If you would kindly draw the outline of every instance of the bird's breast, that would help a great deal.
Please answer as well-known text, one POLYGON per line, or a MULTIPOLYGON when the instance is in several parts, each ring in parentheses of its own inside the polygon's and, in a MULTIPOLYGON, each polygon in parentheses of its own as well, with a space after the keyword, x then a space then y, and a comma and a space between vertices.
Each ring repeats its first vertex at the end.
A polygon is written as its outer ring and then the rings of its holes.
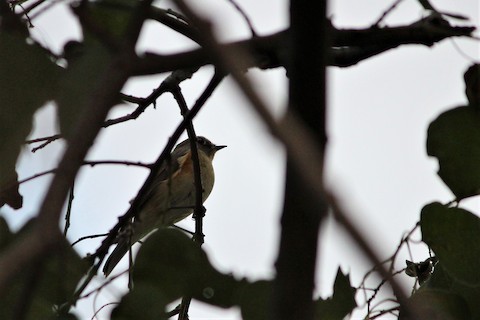
MULTIPOLYGON (((195 184, 193 163, 190 152, 184 158, 179 159, 180 169, 172 175, 171 179, 162 182, 157 191, 165 201, 162 203, 162 207, 151 208, 149 209, 164 213, 157 214, 156 226, 169 225, 177 222, 187 217, 192 213, 196 203, 196 188, 195 184)), ((214 181, 214 173, 211 159, 205 154, 199 151, 199 159, 202 188, 202 203, 207 199, 213 189, 214 181)))

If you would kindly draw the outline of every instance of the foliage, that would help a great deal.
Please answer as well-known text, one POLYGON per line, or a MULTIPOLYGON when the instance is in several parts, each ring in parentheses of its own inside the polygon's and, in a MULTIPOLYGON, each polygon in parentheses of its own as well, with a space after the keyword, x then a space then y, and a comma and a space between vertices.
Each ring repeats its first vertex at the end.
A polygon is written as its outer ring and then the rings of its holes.
MULTIPOLYGON (((75 315, 68 313, 69 309, 62 306, 70 300, 72 293, 75 289, 79 281, 88 269, 88 264, 80 258, 67 241, 62 241, 61 248, 58 253, 23 270, 13 279, 7 290, 8 293, 2 293, 0 301, 0 309, 3 319, 76 319, 75 315)), ((30 229, 34 227, 34 221, 30 221, 20 230, 16 233, 11 233, 4 219, 0 217, 0 231, 1 235, 0 244, 0 249, 3 249, 15 241, 22 238, 30 229)))
POLYGON ((440 169, 438 174, 456 196, 458 200, 471 196, 477 195, 480 189, 480 170, 478 166, 480 158, 480 110, 469 106, 462 106, 443 113, 434 121, 431 124, 428 131, 427 150, 429 155, 437 157, 439 161, 440 169))
POLYGON ((47 101, 53 98, 54 90, 58 81, 59 69, 45 54, 38 46, 27 43, 27 37, 19 32, 11 32, 4 30, 0 30, 0 68, 2 75, 0 82, 0 100, 2 104, 0 111, 0 135, 9 139, 2 139, 0 146, 0 156, 2 160, 2 170, 0 170, 0 187, 9 191, 0 195, 0 206, 6 204, 19 209, 22 205, 22 197, 18 192, 17 175, 15 171, 15 164, 25 139, 31 130, 33 113, 47 101), (25 95, 25 88, 30 87, 30 93, 25 95))
POLYGON ((352 311, 357 305, 355 298, 356 290, 350 284, 349 276, 343 274, 339 267, 333 288, 334 290, 332 297, 325 300, 319 299, 316 303, 316 319, 342 319, 352 312, 352 311))
MULTIPOLYGON (((480 218, 467 210, 436 202, 427 205, 422 209, 420 222, 422 234, 422 240, 432 249, 439 261, 435 266, 433 274, 411 298, 412 306, 430 318, 449 319, 480 319, 480 309, 477 302, 480 297, 480 278, 478 257, 480 253, 480 218)), ((449 110, 443 113, 431 123, 428 132, 427 149, 430 155, 437 156, 440 166, 439 175, 457 197, 457 201, 469 196, 479 195, 480 189, 478 183, 478 169, 476 164, 480 161, 480 154, 477 150, 480 139, 478 110, 477 105, 470 105, 449 110)), ((466 82, 467 92, 478 89, 478 84, 474 82, 466 82)), ((479 69, 478 65, 473 65, 466 73, 474 71, 478 78, 479 69)))
MULTIPOLYGON (((133 273, 134 289, 124 297, 112 315, 113 319, 129 319, 131 310, 137 310, 144 309, 144 305, 151 300, 143 297, 152 296, 156 297, 151 301, 157 311, 157 317, 165 317, 167 305, 185 296, 191 297, 218 307, 227 308, 237 305, 242 307, 242 313, 245 319, 264 319, 269 293, 270 283, 265 281, 250 283, 246 280, 236 280, 233 276, 220 273, 210 264, 206 255, 199 246, 180 231, 168 229, 158 231, 147 240, 140 250, 133 273)), ((152 319, 151 315, 146 315, 145 319, 152 319)))

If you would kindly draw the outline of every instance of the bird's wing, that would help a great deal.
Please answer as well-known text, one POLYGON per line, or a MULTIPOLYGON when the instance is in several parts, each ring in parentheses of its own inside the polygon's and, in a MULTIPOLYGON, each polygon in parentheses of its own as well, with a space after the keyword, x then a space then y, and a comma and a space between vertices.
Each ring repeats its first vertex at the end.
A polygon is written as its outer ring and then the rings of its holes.
POLYGON ((185 162, 189 157, 189 150, 181 151, 176 149, 171 153, 170 161, 166 160, 161 166, 157 173, 157 179, 156 177, 147 192, 143 195, 136 195, 138 196, 142 196, 141 202, 139 203, 138 208, 141 212, 141 208, 153 197, 160 186, 168 181, 169 177, 175 177, 178 173, 180 169, 185 162))

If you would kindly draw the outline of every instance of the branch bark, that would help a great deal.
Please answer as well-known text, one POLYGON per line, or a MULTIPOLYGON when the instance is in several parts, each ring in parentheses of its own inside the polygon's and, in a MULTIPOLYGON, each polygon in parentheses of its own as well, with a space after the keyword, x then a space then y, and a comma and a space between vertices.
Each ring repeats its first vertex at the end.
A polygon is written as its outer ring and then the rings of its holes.
MULTIPOLYGON (((440 16, 433 14, 407 26, 380 28, 376 26, 364 29, 337 29, 329 24, 328 34, 331 34, 331 45, 327 65, 331 66, 348 67, 375 55, 406 44, 415 44, 429 46, 451 37, 470 36, 475 29, 474 27, 460 27, 452 26, 440 16)), ((242 67, 247 68, 257 67, 263 69, 277 68, 281 66, 285 67, 288 60, 289 38, 290 29, 266 36, 253 38, 246 40, 223 44, 224 50, 231 52, 239 51, 248 53, 252 59, 242 67)), ((149 75, 189 68, 196 68, 214 63, 212 56, 208 54, 208 49, 205 47, 172 55, 163 55, 148 53, 136 61, 135 75, 149 75)))
MULTIPOLYGON (((318 236, 321 222, 327 214, 328 207, 322 193, 314 193, 305 183, 290 156, 287 156, 287 165, 284 207, 281 222, 281 235, 279 253, 276 264, 277 275, 274 281, 272 319, 314 319, 313 291, 314 287, 318 236)), ((320 168, 314 178, 321 182, 323 181, 323 168, 326 139, 325 114, 326 110, 325 85, 325 72, 329 40, 327 36, 326 0, 318 1, 314 3, 304 0, 292 0, 290 6, 290 17, 291 21, 289 43, 291 61, 287 66, 289 77, 289 112, 293 112, 311 133, 321 156, 320 162, 315 164, 320 168)), ((296 141, 300 146, 303 141, 296 141)))

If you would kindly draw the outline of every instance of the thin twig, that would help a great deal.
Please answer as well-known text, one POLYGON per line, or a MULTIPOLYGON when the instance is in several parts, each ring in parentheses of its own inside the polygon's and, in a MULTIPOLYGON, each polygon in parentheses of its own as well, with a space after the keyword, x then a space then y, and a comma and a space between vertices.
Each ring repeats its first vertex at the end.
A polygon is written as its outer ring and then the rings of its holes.
POLYGON ((384 20, 386 16, 394 10, 403 0, 396 0, 393 4, 386 9, 379 18, 373 25, 374 27, 378 27, 379 24, 384 20))
POLYGON ((75 182, 73 182, 70 190, 67 208, 65 219, 64 236, 68 235, 67 234, 67 232, 70 226, 70 221, 72 206, 74 198, 74 188, 75 182))
MULTIPOLYGON (((203 228, 203 218, 205 214, 205 210, 203 206, 203 186, 201 178, 200 167, 197 144, 197 137, 191 120, 187 124, 187 132, 189 137, 191 150, 193 167, 195 190, 195 203, 193 216, 195 219, 195 233, 194 240, 202 245, 204 241, 203 228)), ((183 95, 179 86, 175 86, 171 91, 180 108, 182 116, 185 116, 189 110, 183 95)))
POLYGON ((252 38, 253 37, 257 37, 257 34, 250 19, 246 13, 235 0, 226 0, 231 3, 234 7, 240 14, 244 19, 248 26, 250 30, 252 38))
MULTIPOLYGON (((375 307, 371 307, 371 304, 372 302, 380 291, 384 284, 386 284, 389 279, 383 278, 377 286, 376 288, 371 289, 369 289, 373 291, 372 295, 370 297, 366 302, 368 308, 368 313, 373 312, 373 308, 375 307)), ((397 275, 402 274, 405 270, 405 268, 401 270, 399 270, 391 274, 391 278, 392 278, 397 275)))
MULTIPOLYGON (((366 240, 365 238, 348 217, 351 216, 346 214, 343 208, 341 208, 335 196, 331 193, 327 195, 335 217, 340 224, 346 229, 350 236, 354 239, 356 244, 361 248, 364 253, 377 268, 377 270, 383 279, 389 282, 399 303, 402 308, 408 308, 407 303, 407 297, 403 290, 390 272, 385 268, 370 244, 366 240)), ((407 309, 408 314, 412 314, 414 310, 407 309)))
POLYGON ((51 136, 39 138, 34 139, 25 141, 26 144, 30 144, 43 141, 43 143, 38 146, 33 148, 31 151, 34 153, 40 149, 44 148, 45 147, 52 142, 62 138, 62 136, 61 134, 57 134, 51 136))
POLYGON ((57 135, 54 135, 46 137, 38 138, 25 141, 25 144, 30 144, 38 142, 48 141, 51 140, 55 140, 61 138, 61 135, 59 134, 55 134, 57 135))
POLYGON ((21 14, 24 15, 26 15, 34 9, 40 5, 44 2, 46 1, 44 0, 38 0, 34 2, 29 6, 22 10, 21 14))
POLYGON ((92 167, 96 166, 97 165, 109 165, 107 164, 120 165, 133 166, 145 168, 149 169, 151 168, 153 164, 148 164, 140 162, 136 162, 120 160, 97 160, 93 161, 91 160, 89 161, 87 160, 83 162, 83 165, 88 165, 92 167))
POLYGON ((118 302, 109 302, 111 303, 107 303, 103 305, 97 310, 96 310, 94 314, 92 315, 91 320, 97 319, 97 317, 98 313, 104 309, 106 307, 113 305, 117 305, 120 303, 118 302))
POLYGON ((104 233, 106 234, 101 234, 85 236, 78 239, 70 245, 72 246, 72 247, 78 243, 87 239, 92 239, 100 237, 103 237, 108 235, 108 233, 104 233))
MULTIPOLYGON (((203 224, 203 218, 205 214, 205 210, 203 206, 203 187, 201 177, 196 134, 191 120, 187 122, 187 131, 190 142, 192 160, 194 177, 195 191, 195 206, 193 216, 195 220, 195 233, 193 238, 195 242, 198 242, 200 246, 204 243, 203 224)), ((179 86, 178 85, 170 89, 179 107, 184 118, 188 111, 188 107, 184 97, 179 86)), ((183 296, 179 314, 179 320, 187 320, 191 297, 184 297, 183 296)))
POLYGON ((40 16, 42 14, 46 12, 52 8, 54 6, 60 3, 65 2, 65 0, 50 0, 49 3, 44 6, 31 15, 31 20, 33 20, 40 16))
POLYGON ((125 271, 113 276, 109 277, 106 281, 96 288, 88 292, 81 296, 80 296, 78 300, 81 300, 87 298, 91 295, 101 291, 102 289, 106 287, 110 284, 116 279, 124 275, 127 271, 126 269, 125 271))
POLYGON ((126 102, 137 104, 141 104, 144 102, 145 98, 137 97, 134 96, 121 93, 120 96, 120 98, 126 102))
POLYGON ((391 263, 390 270, 391 273, 394 269, 395 260, 400 251, 401 247, 404 243, 408 243, 409 239, 418 228, 420 225, 419 221, 403 238, 399 245, 397 246, 396 250, 391 257, 390 259, 391 263))
POLYGON ((172 310, 166 313, 166 318, 170 319, 172 317, 180 313, 180 308, 181 304, 180 304, 172 310))
MULTIPOLYGON (((82 165, 89 165, 93 167, 97 165, 107 165, 111 164, 115 165, 119 165, 134 166, 146 168, 151 168, 152 164, 146 164, 139 162, 122 161, 110 160, 102 160, 98 161, 84 161, 82 165)), ((48 174, 52 174, 56 172, 58 168, 55 168, 38 173, 14 183, 12 185, 18 184, 22 184, 48 174)))
POLYGON ((120 96, 126 101, 138 104, 138 107, 134 111, 127 115, 113 119, 106 120, 103 126, 104 128, 120 123, 136 119, 146 110, 149 105, 153 104, 155 105, 156 100, 163 94, 170 91, 174 86, 178 86, 181 82, 192 77, 193 73, 194 73, 200 68, 192 68, 194 69, 183 70, 179 70, 175 71, 164 80, 150 95, 145 98, 141 98, 124 95, 120 96))
POLYGON ((189 306, 190 308, 191 298, 189 297, 183 297, 182 300, 180 307, 180 309, 178 315, 178 320, 189 320, 188 314, 189 306))
POLYGON ((399 311, 399 307, 394 307, 392 308, 380 311, 379 312, 379 313, 368 318, 369 320, 373 320, 378 318, 386 314, 391 314, 398 317, 399 316, 394 313, 399 311))
POLYGON ((52 174, 56 172, 58 170, 56 169, 52 169, 42 172, 38 173, 32 176, 18 181, 18 184, 21 184, 32 180, 37 178, 48 174, 52 174))

